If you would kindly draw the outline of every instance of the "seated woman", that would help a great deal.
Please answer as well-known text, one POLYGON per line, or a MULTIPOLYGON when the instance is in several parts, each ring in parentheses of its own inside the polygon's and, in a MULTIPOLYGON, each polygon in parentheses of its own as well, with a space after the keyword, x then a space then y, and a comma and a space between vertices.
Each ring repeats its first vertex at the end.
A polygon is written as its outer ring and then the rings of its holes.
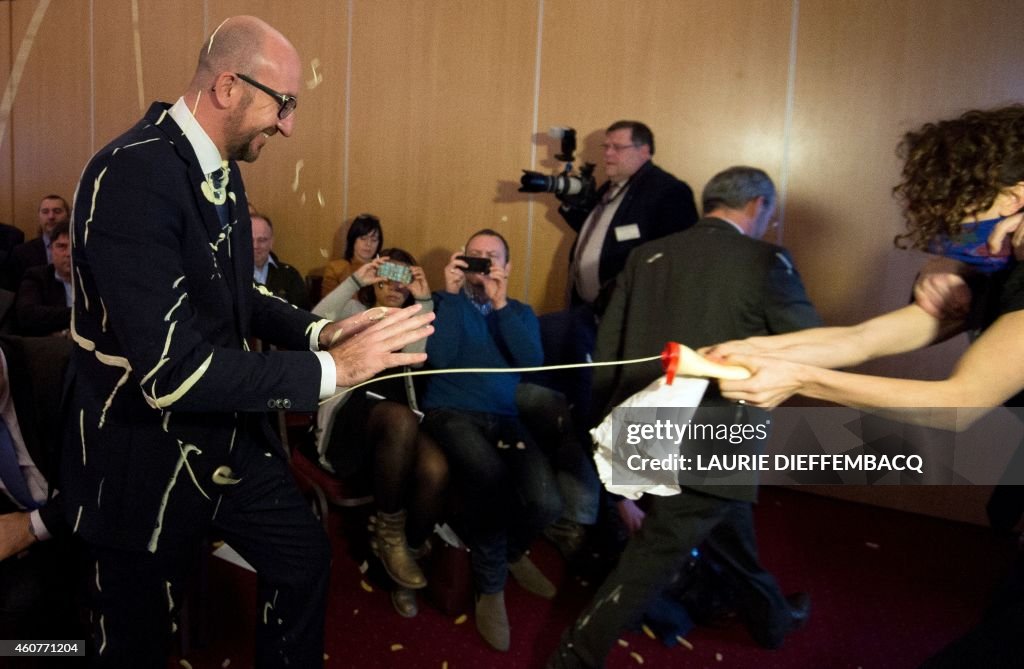
POLYGON ((353 272, 372 260, 377 256, 383 246, 383 232, 378 218, 370 214, 360 214, 352 221, 346 236, 346 245, 343 258, 330 261, 325 268, 321 292, 325 296, 337 287, 353 272))
MULTIPOLYGON (((326 460, 338 475, 345 476, 369 469, 373 472, 373 491, 377 506, 376 521, 372 526, 371 547, 398 588, 392 591, 392 601, 399 614, 405 617, 416 616, 417 608, 414 590, 425 587, 427 581, 415 560, 426 552, 427 540, 440 513, 448 475, 447 463, 442 451, 431 438, 419 429, 419 414, 411 379, 404 377, 370 384, 323 406, 318 422, 330 422, 324 447, 326 460)), ((383 251, 382 256, 363 265, 313 308, 314 313, 333 320, 377 308, 402 308, 417 300, 426 312, 434 310, 431 295, 423 270, 408 252, 396 248, 383 251), (400 276, 409 270, 408 282, 384 278, 381 274, 400 276)), ((406 349, 423 351, 425 339, 406 349)))
MULTIPOLYGON (((821 369, 852 366, 872 359, 921 348, 970 324, 943 320, 914 304, 851 327, 818 328, 779 336, 756 338, 718 345, 707 350, 708 355, 748 367, 754 373, 748 380, 720 382, 724 397, 772 408, 796 393, 861 408, 924 408, 902 414, 903 419, 961 430, 991 408, 1008 401, 1024 388, 1024 358, 1011 353, 1024 337, 1024 263, 1015 263, 1002 248, 1004 237, 1019 225, 1024 201, 1024 105, 985 111, 971 111, 957 118, 927 125, 906 135, 900 147, 905 160, 901 182, 894 190, 902 200, 909 231, 900 237, 920 248, 940 249, 973 267, 968 273, 985 277, 991 289, 977 318, 987 329, 972 343, 946 380, 930 381, 885 378, 821 369), (972 238, 978 229, 995 228, 987 253, 978 251, 972 238), (960 411, 936 412, 927 407, 960 407, 960 411)), ((956 296, 967 286, 962 277, 944 277, 939 293, 956 296)))

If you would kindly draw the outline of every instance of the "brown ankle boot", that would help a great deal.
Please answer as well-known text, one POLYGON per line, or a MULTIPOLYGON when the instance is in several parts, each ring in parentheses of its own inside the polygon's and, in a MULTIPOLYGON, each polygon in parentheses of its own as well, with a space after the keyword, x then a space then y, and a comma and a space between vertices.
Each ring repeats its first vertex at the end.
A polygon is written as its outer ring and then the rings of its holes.
POLYGON ((411 589, 421 589, 427 585, 425 577, 411 554, 405 538, 406 511, 401 510, 390 514, 378 511, 375 522, 371 522, 370 529, 372 533, 370 544, 375 555, 379 558, 390 577, 400 586, 411 589))

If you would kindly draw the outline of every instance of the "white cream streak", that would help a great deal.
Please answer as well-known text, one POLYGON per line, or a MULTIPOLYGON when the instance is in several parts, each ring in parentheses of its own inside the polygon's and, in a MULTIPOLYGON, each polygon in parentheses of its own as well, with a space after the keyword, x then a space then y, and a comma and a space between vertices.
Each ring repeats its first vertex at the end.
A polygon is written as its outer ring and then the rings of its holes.
POLYGON ((83 511, 83 507, 79 506, 77 514, 75 523, 72 530, 73 533, 77 533, 81 518, 83 511))
POLYGON ((101 181, 106 172, 109 167, 104 167, 94 181, 90 210, 89 215, 84 224, 83 244, 87 244, 88 240, 90 224, 94 216, 96 201, 100 187, 101 181))
MULTIPOLYGON (((89 299, 83 287, 81 293, 82 297, 84 301, 84 308, 87 312, 89 309, 89 299)), ((82 280, 80 272, 80 268, 75 267, 75 271, 77 276, 77 282, 78 286, 82 286, 82 280)))
POLYGON ((84 409, 80 410, 79 426, 80 436, 82 447, 82 462, 84 468, 86 465, 86 445, 84 431, 84 409))
POLYGON ((215 36, 220 29, 230 18, 228 18, 221 22, 211 35, 209 41, 207 48, 207 53, 209 54, 211 48, 214 40, 215 36))
POLYGON ((160 141, 162 139, 159 137, 154 137, 149 139, 148 139, 137 142, 119 147, 114 150, 111 155, 116 155, 116 153, 123 149, 128 149, 140 145, 156 141, 160 141))
POLYGON ((213 355, 213 351, 196 370, 175 390, 169 394, 158 397, 156 395, 155 380, 152 386, 152 394, 148 395, 143 391, 147 402, 154 408, 164 408, 174 403, 186 394, 196 384, 209 368, 213 355))
POLYGON ((163 495, 157 518, 157 523, 147 548, 150 553, 155 553, 158 543, 160 534, 162 530, 162 523, 171 491, 176 483, 179 474, 189 453, 200 451, 195 445, 188 444, 181 451, 181 456, 170 479, 163 495))
POLYGON ((170 344, 176 325, 176 321, 171 323, 166 337, 164 346, 159 360, 154 366, 140 381, 140 386, 144 384, 165 364, 169 361, 168 353, 170 344))
POLYGON ((100 582, 100 568, 99 561, 95 561, 95 582, 96 588, 98 592, 102 592, 102 588, 100 582))
POLYGON ((98 489, 97 498, 97 509, 99 509, 101 505, 101 500, 103 488, 105 481, 105 477, 101 479, 98 489))
POLYGON ((125 384, 130 376, 132 369, 130 364, 127 359, 121 356, 112 356, 96 350, 93 352, 98 361, 106 365, 119 368, 124 369, 124 373, 115 385, 110 395, 105 402, 101 412, 98 427, 102 428, 105 422, 106 411, 110 408, 118 390, 125 384))
POLYGON ((0 141, 4 136, 23 73, 26 64, 33 46, 37 33, 51 0, 40 0, 36 7, 19 47, 0 105, 0 141))
POLYGON ((177 301, 173 307, 165 314, 164 319, 165 322, 169 322, 174 311, 178 309, 186 298, 188 294, 182 293, 177 301))
MULTIPOLYGON (((209 501, 212 501, 208 494, 203 489, 200 485, 190 464, 187 459, 183 462, 185 467, 188 472, 191 479, 194 484, 203 497, 209 501)), ((188 446, 179 440, 178 439, 179 450, 182 450, 183 446, 188 446)), ((197 449, 197 453, 201 454, 203 452, 197 449)))
POLYGON ((106 647, 106 643, 105 620, 103 615, 101 615, 99 621, 99 626, 100 626, 102 642, 98 650, 98 654, 102 655, 106 647))

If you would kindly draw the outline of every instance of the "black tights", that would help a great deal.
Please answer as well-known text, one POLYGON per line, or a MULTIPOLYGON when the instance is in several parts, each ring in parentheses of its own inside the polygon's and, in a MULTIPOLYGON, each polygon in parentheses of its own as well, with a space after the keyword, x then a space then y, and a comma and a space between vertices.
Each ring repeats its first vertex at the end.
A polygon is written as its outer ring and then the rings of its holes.
POLYGON ((408 510, 406 529, 407 540, 410 546, 417 547, 430 535, 442 509, 444 492, 448 479, 448 467, 446 457, 434 440, 420 430, 417 418, 407 406, 392 401, 380 401, 373 406, 367 418, 367 436, 374 455, 374 493, 378 508, 384 513, 394 513, 404 508, 408 510))

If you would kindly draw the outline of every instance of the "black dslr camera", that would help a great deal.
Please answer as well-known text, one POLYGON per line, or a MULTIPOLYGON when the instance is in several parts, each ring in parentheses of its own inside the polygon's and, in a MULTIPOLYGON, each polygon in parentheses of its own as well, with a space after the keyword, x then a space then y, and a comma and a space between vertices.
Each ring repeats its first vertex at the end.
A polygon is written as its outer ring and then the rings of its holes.
POLYGON ((593 176, 595 164, 585 162, 576 175, 572 173, 573 164, 576 147, 576 130, 568 127, 552 127, 549 132, 549 136, 561 140, 561 153, 555 155, 555 159, 567 162, 564 169, 560 174, 548 175, 533 171, 523 170, 519 192, 535 193, 546 192, 554 193, 559 199, 570 197, 577 201, 586 201, 596 191, 596 182, 593 176))

